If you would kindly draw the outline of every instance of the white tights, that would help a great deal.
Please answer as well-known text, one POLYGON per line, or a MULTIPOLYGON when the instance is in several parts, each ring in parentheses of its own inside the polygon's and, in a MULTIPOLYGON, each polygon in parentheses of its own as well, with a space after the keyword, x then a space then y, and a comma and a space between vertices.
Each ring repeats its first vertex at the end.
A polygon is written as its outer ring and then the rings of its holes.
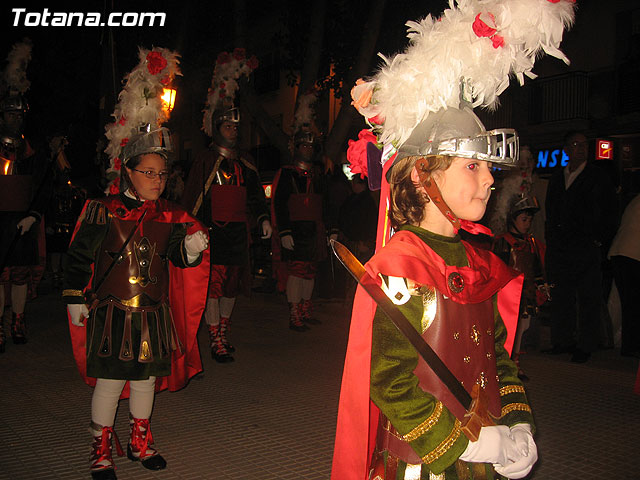
MULTIPOLYGON (((119 380, 98 378, 94 391, 92 399, 92 411, 91 415, 93 423, 103 426, 113 426, 119 399, 125 384, 127 380, 119 380)), ((130 397, 129 401, 130 413, 134 418, 143 419, 148 419, 151 414, 154 398, 156 377, 153 376, 146 380, 130 381, 130 397)))
POLYGON ((289 275, 287 280, 286 293, 288 302, 296 304, 303 300, 307 300, 311 299, 315 281, 315 279, 305 279, 291 275, 289 275))

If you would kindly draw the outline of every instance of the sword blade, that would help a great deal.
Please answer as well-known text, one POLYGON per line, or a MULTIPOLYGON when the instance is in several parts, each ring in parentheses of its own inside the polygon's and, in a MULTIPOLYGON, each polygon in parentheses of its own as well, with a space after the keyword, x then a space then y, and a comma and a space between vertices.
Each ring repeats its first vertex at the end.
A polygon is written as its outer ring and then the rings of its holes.
POLYGON ((438 377, 468 412, 472 406, 472 397, 464 388, 459 381, 434 351, 415 329, 406 317, 388 297, 355 256, 344 245, 332 239, 330 243, 334 253, 342 264, 371 297, 382 311, 386 314, 396 327, 401 331, 438 377))

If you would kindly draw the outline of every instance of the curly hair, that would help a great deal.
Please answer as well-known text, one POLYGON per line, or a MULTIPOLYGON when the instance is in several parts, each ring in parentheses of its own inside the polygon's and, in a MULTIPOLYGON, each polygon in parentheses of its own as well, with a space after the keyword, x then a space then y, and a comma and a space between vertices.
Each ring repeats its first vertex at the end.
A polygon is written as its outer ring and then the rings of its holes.
POLYGON ((426 157, 416 156, 405 157, 392 167, 389 180, 390 192, 389 220, 394 229, 406 224, 419 225, 424 218, 426 205, 430 200, 426 194, 418 190, 418 185, 411 180, 411 173, 418 159, 423 158, 427 159, 427 169, 430 174, 439 170, 444 171, 452 164, 453 157, 441 155, 430 155, 426 157))

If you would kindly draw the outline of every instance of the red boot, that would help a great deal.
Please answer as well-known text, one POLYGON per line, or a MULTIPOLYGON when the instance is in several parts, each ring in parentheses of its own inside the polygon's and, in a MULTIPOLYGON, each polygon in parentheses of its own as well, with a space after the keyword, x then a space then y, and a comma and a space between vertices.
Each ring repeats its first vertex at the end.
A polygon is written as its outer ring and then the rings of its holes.
POLYGON ((117 453, 120 457, 124 455, 123 451, 116 435, 112 427, 103 427, 92 422, 91 429, 97 431, 101 431, 100 435, 94 437, 94 441, 92 445, 92 452, 90 458, 91 463, 90 468, 91 475, 94 480, 116 480, 115 468, 112 457, 112 438, 115 440, 117 453))
POLYGON ((150 470, 160 470, 166 468, 166 460, 152 447, 153 440, 148 419, 137 419, 130 416, 131 435, 127 450, 127 457, 133 461, 140 461, 144 467, 150 470))
POLYGON ((311 299, 301 300, 300 306, 301 318, 304 323, 315 325, 321 324, 322 322, 312 316, 313 310, 313 305, 311 299))
POLYGON ((220 333, 221 339, 227 351, 231 353, 235 352, 235 347, 228 341, 227 336, 230 330, 230 318, 220 317, 220 333))
POLYGON ((310 328, 301 321, 300 303, 289 303, 290 310, 289 327, 290 329, 298 332, 302 332, 306 331, 310 328))
POLYGON ((26 332, 25 313, 19 314, 13 313, 12 316, 11 331, 12 339, 14 344, 23 344, 27 343, 26 332))
POLYGON ((226 363, 233 362, 234 358, 230 354, 223 342, 223 338, 221 334, 221 325, 209 325, 209 331, 211 354, 212 358, 219 363, 226 363))

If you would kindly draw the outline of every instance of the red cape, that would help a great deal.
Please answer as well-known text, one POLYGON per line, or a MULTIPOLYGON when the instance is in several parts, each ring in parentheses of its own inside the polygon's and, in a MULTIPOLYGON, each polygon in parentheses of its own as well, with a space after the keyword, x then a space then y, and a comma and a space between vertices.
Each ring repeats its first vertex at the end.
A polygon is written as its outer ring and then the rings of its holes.
MULTIPOLYGON (((498 293, 498 308, 506 326, 508 334, 505 346, 510 354, 515 334, 523 276, 508 267, 491 252, 475 248, 463 241, 471 267, 448 267, 441 258, 412 233, 402 231, 395 234, 383 249, 384 255, 375 255, 365 267, 376 277, 378 272, 395 276, 408 277, 422 284, 434 286, 444 294, 460 303, 468 303, 486 300, 498 293), (465 288, 457 294, 449 289, 446 279, 454 271, 463 276, 465 288)), ((342 381, 331 479, 336 480, 367 480, 368 468, 375 444, 379 411, 369 398, 372 322, 376 308, 375 304, 362 288, 358 287, 354 301, 349 338, 342 381)))
MULTIPOLYGON (((184 387, 190 378, 202 371, 202 365, 197 340, 197 333, 201 318, 205 308, 209 273, 209 259, 210 249, 205 249, 201 263, 197 267, 183 268, 174 267, 169 261, 170 282, 169 289, 170 307, 177 333, 182 345, 182 351, 178 350, 172 352, 171 376, 157 378, 156 391, 168 389, 173 392, 184 387)), ((179 206, 163 199, 159 199, 155 202, 146 202, 139 208, 132 210, 123 218, 130 221, 138 220, 143 211, 148 210, 141 227, 144 228, 144 223, 151 220, 164 223, 186 223, 188 235, 200 230, 208 231, 203 225, 179 206)), ((95 386, 96 378, 86 376, 86 329, 72 324, 70 318, 68 318, 74 356, 81 375, 88 385, 95 386)), ((115 210, 121 207, 126 209, 117 194, 100 200, 110 212, 115 214, 115 210)), ((130 395, 128 381, 120 398, 126 398, 130 395)), ((87 201, 79 218, 84 218, 84 213, 89 201, 87 201)), ((80 219, 75 228, 72 241, 81 223, 80 219)), ((91 288, 92 278, 87 288, 91 288)))

